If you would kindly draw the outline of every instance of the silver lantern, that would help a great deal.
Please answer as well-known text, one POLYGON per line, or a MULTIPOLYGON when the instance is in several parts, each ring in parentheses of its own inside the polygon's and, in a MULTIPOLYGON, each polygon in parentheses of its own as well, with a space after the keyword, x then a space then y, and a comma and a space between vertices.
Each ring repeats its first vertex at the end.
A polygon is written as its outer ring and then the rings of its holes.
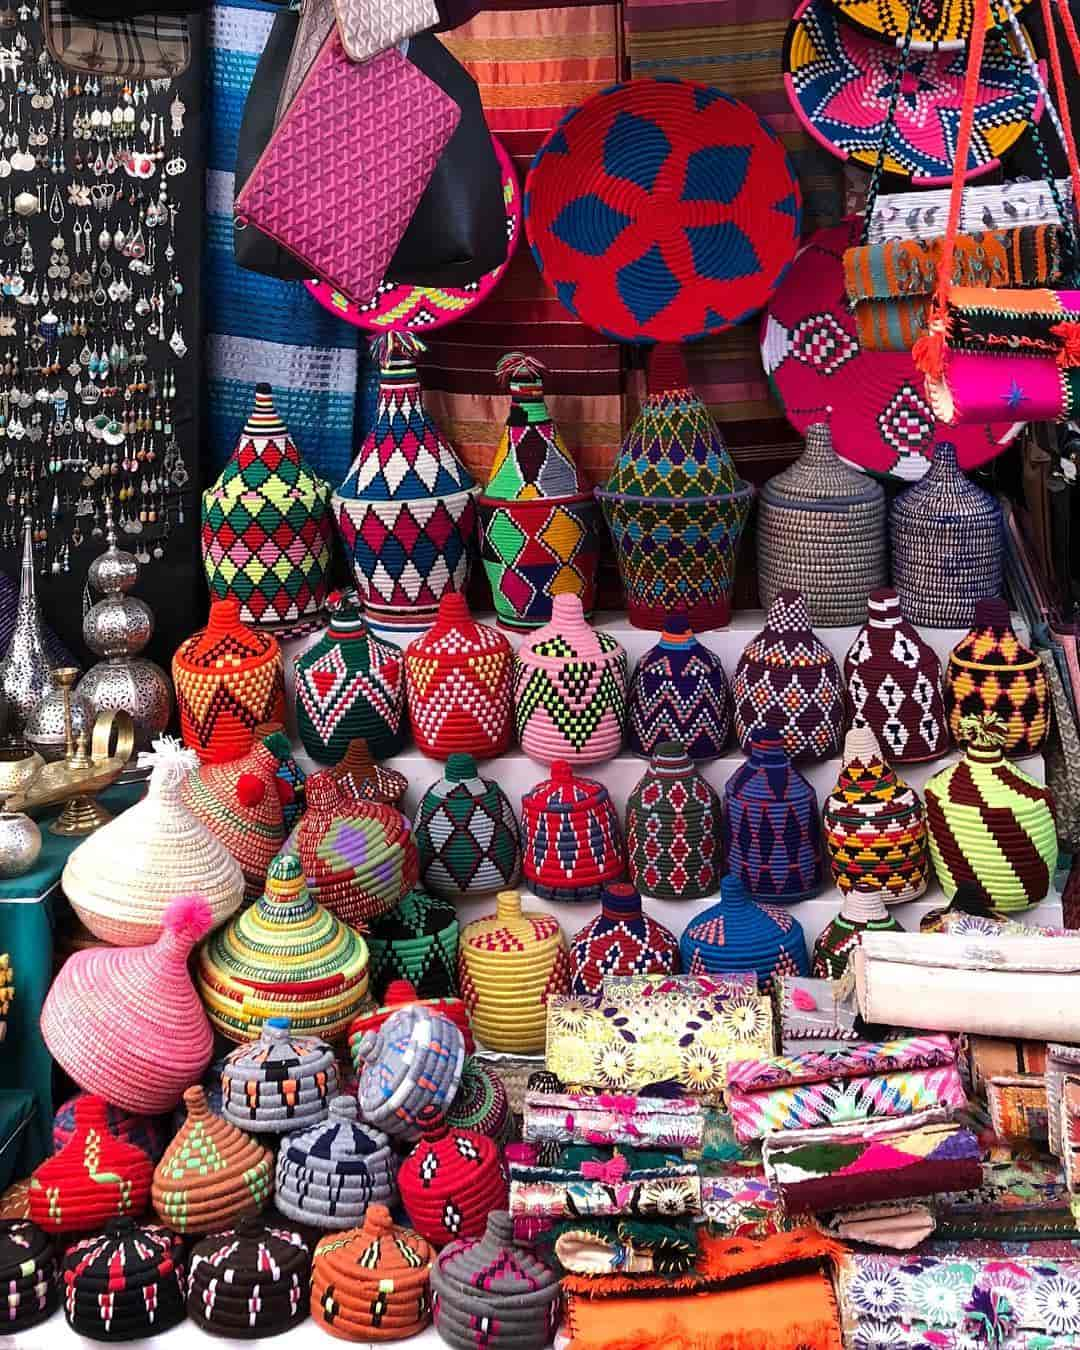
POLYGON ((21 734, 29 718, 41 702, 56 687, 44 640, 42 618, 36 594, 33 552, 33 531, 31 517, 26 515, 23 525, 23 549, 20 589, 14 628, 8 648, 0 664, 0 692, 7 709, 7 733, 21 734))

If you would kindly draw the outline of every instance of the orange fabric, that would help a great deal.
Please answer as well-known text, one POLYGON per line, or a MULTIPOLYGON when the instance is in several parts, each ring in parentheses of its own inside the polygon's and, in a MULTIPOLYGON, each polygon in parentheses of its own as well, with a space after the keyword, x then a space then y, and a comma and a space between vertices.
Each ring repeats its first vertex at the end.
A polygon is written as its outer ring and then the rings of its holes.
POLYGON ((1064 313, 1058 292, 1048 289, 1036 289, 1026 290, 1011 288, 1003 292, 999 289, 983 287, 953 287, 949 296, 959 308, 984 308, 996 311, 1005 310, 1010 313, 1036 313, 1045 314, 1064 313))

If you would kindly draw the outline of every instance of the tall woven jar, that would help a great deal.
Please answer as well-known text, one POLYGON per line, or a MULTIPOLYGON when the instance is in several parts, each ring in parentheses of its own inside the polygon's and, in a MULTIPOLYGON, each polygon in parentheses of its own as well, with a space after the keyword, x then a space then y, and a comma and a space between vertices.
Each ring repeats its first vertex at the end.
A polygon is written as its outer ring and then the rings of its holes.
POLYGON ((474 621, 464 596, 456 591, 443 595, 435 624, 409 644, 404 657, 410 720, 416 744, 425 755, 444 760, 457 751, 469 751, 478 759, 497 757, 509 747, 512 737, 512 692, 513 652, 507 639, 494 628, 474 621))
POLYGON ((751 507, 753 488, 738 475, 716 423, 690 383, 679 347, 659 344, 650 358, 648 394, 628 434, 606 487, 596 490, 614 540, 631 623, 640 628, 662 630, 671 613, 684 612, 697 632, 722 627, 729 622, 737 547, 751 507))
POLYGON ((375 759, 395 755, 404 745, 408 729, 403 652, 398 647, 377 637, 369 628, 360 610, 351 603, 340 603, 320 641, 295 658, 296 713, 299 735, 307 753, 320 764, 335 764, 343 757, 351 739, 365 738, 375 759))
POLYGON ((845 657, 844 670, 847 715, 852 725, 867 724, 892 762, 917 762, 935 759, 949 748, 949 732, 942 695, 940 662, 935 652, 903 616, 897 591, 882 587, 868 596, 867 620, 845 657))
POLYGON ((472 754, 455 753, 447 761, 446 774, 427 789, 420 803, 414 823, 422 884, 437 895, 453 900, 488 894, 516 884, 521 869, 521 845, 519 828, 511 802, 497 782, 479 776, 472 754))
POLYGON ((647 757, 665 741, 679 742, 693 761, 712 759, 723 752, 730 738, 732 723, 732 694, 720 656, 697 641, 685 614, 672 614, 665 625, 659 642, 644 655, 634 671, 628 696, 627 745, 633 753, 647 757))
POLYGON ((1052 793, 1005 758, 1002 748, 1005 732, 999 720, 990 715, 981 720, 973 719, 962 728, 966 745, 964 758, 940 771, 926 785, 924 790, 931 856, 944 893, 950 900, 963 881, 979 885, 994 910, 1005 913, 1024 909, 1041 901, 1049 893, 1057 860, 1058 848, 1052 793))
POLYGON ((991 713, 1001 721, 1005 732, 1003 754, 1016 758, 1040 751, 1049 727, 1048 685, 1039 655, 1021 642, 1013 629, 1007 603, 998 597, 976 601, 973 629, 951 650, 946 667, 944 696, 950 731, 959 745, 965 741, 965 720, 991 713))
POLYGON ((654 752, 648 770, 633 789, 627 806, 626 829, 629 877, 646 895, 669 900, 696 900, 715 893, 723 866, 720 797, 698 772, 680 745, 667 741, 654 752))
POLYGON ((459 937, 459 973, 462 995, 468 1008, 476 1038, 490 1050, 519 1054, 535 1054, 544 1048, 546 1036, 546 1003, 550 996, 569 992, 570 976, 567 943, 556 918, 541 911, 524 911, 518 891, 505 891, 498 894, 496 912, 468 924, 459 937))
POLYGON ((516 351, 502 358, 495 369, 499 380, 510 389, 511 400, 504 431, 495 453, 489 480, 478 501, 483 561, 499 622, 508 628, 524 630, 541 626, 551 619, 553 598, 558 594, 572 593, 580 597, 585 614, 591 613, 595 602, 596 574, 603 533, 599 507, 590 490, 582 488, 576 465, 547 407, 543 390, 544 364, 532 357, 516 351))
POLYGON ((965 627, 973 623, 976 600, 1003 594, 1004 525, 1001 509, 995 497, 969 481, 959 469, 954 444, 944 440, 935 446, 930 468, 921 480, 895 498, 890 508, 889 525, 893 580, 905 619, 927 627, 965 627))
POLYGON ((797 588, 803 593, 812 623, 827 627, 851 625, 861 619, 866 595, 887 582, 885 489, 877 482, 844 464, 835 453, 827 423, 814 423, 807 429, 805 450, 795 463, 766 482, 760 493, 757 527, 758 586, 763 604, 768 607, 781 590, 797 588))
POLYGON ((239 757, 250 748, 256 726, 267 721, 284 721, 285 708, 283 659, 277 640, 267 633, 254 630, 242 622, 240 602, 232 597, 212 603, 206 627, 184 641, 173 656, 172 669, 183 741, 206 762, 223 762, 239 757))
POLYGON ((730 873, 722 879, 718 902, 692 919, 680 938, 680 956, 684 971, 691 975, 720 976, 734 972, 754 970, 761 992, 772 992, 775 982, 782 976, 807 975, 809 967, 804 933, 800 924, 788 910, 772 905, 754 903, 738 877, 730 873))
POLYGON ((838 665, 828 648, 814 635, 805 600, 798 590, 779 591, 768 607, 765 627, 749 642, 737 664, 733 685, 736 734, 744 750, 748 750, 753 730, 766 728, 779 735, 789 756, 797 760, 818 760, 839 754, 844 728, 844 687, 838 665))
POLYGON ((858 946, 863 932, 903 931, 902 925, 887 909, 881 891, 856 889, 846 895, 839 912, 821 932, 815 941, 811 962, 811 976, 822 979, 839 980, 845 975, 852 951, 858 946))
POLYGON ((724 837, 728 872, 739 880, 753 899, 790 903, 813 896, 825 881, 820 819, 815 789, 793 766, 778 734, 760 728, 751 734, 748 760, 724 784, 724 837))
POLYGON ((527 638, 516 655, 514 681, 515 720, 518 739, 527 756, 545 765, 560 759, 583 765, 609 760, 620 750, 625 725, 628 676, 627 655, 619 643, 607 633, 593 630, 585 619, 579 596, 563 593, 555 597, 551 622, 527 638))
POLYGON ((629 883, 614 882, 605 887, 602 895, 600 912, 573 936, 570 943, 571 990, 573 994, 594 996, 602 994, 605 977, 673 973, 679 969, 678 941, 670 931, 643 911, 641 893, 629 883))
POLYGON ((318 612, 326 600, 333 531, 329 485, 315 475, 303 459, 275 407, 270 384, 256 384, 253 405, 233 453, 216 482, 202 494, 202 554, 211 596, 218 600, 234 597, 240 603, 242 620, 256 624, 275 624, 298 620, 318 612))
POLYGON ((399 634, 422 631, 434 622, 440 600, 445 592, 466 590, 475 550, 477 484, 426 410, 414 361, 424 345, 409 333, 391 333, 378 340, 380 371, 375 420, 343 482, 333 494, 334 513, 371 626, 381 631, 399 634))
POLYGON ((532 788, 522 798, 523 875, 533 891, 543 899, 568 902, 596 902, 600 897, 604 884, 624 875, 625 849, 618 814, 605 786, 594 780, 575 775, 565 759, 553 762, 551 777, 532 788))
POLYGON ((846 736, 842 769, 823 809, 825 846, 835 884, 846 894, 856 891, 879 892, 884 904, 899 903, 917 899, 927 888, 930 871, 924 810, 917 794, 884 759, 871 729, 865 725, 851 729, 846 736))

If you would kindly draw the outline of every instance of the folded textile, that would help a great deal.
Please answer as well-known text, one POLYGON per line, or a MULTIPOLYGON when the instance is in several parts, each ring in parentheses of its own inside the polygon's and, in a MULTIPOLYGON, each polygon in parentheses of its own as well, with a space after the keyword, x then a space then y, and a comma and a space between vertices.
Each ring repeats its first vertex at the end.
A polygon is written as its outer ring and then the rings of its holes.
POLYGON ((773 990, 774 1014, 780 1028, 781 1050, 786 1056, 817 1049, 832 1049, 860 1039, 854 1025, 857 1012, 853 1002, 845 1002, 840 995, 839 981, 798 975, 782 975, 775 981, 773 990))
POLYGON ((667 1159, 653 1151, 628 1150, 604 1157, 599 1150, 585 1150, 591 1157, 564 1152, 557 1167, 544 1167, 510 1162, 510 1216, 556 1218, 585 1216, 600 1217, 651 1215, 676 1216, 701 1213, 701 1188, 698 1167, 683 1162, 675 1155, 667 1159))
POLYGON ((725 972, 716 975, 700 974, 639 974, 606 976, 603 982, 603 994, 613 996, 631 994, 677 992, 731 997, 741 993, 757 993, 758 981, 755 970, 725 972))
POLYGON ((761 1238, 789 1227, 778 1194, 766 1178, 761 1163, 733 1163, 720 1168, 711 1167, 701 1178, 702 1211, 708 1224, 715 1230, 731 1237, 761 1238))
POLYGON ((554 1230, 554 1252, 563 1269, 570 1273, 585 1275, 624 1274, 681 1274, 693 1269, 698 1253, 697 1230, 692 1222, 620 1219, 615 1220, 577 1218, 556 1224, 554 1230))
POLYGON ((936 1226, 935 1214, 927 1205, 913 1202, 894 1202, 886 1204, 866 1205, 830 1214, 822 1223, 824 1230, 843 1240, 898 1251, 908 1251, 933 1234, 936 1226))
POLYGON ((926 1111, 905 1118, 855 1122, 809 1130, 793 1130, 767 1135, 761 1148, 765 1173, 789 1212, 836 1210, 856 1204, 871 1204, 910 1199, 976 1185, 982 1180, 981 1149, 973 1132, 947 1119, 946 1111, 926 1111))
POLYGON ((938 1106, 960 1108, 966 1101, 953 1047, 946 1036, 907 1036, 884 1042, 861 1042, 841 1049, 736 1062, 728 1066, 728 1099, 737 1138, 743 1143, 762 1138, 771 1131, 805 1129, 875 1118, 903 1116, 938 1106))
POLYGON ((625 1095, 574 1093, 552 1094, 530 1090, 526 1095, 523 1136, 527 1141, 686 1149, 701 1147, 704 1133, 704 1112, 700 1103, 692 1098, 670 1099, 625 1095))
POLYGON ((982 1163, 982 1178, 976 1186, 942 1196, 938 1207, 957 1214, 977 1211, 981 1213, 1014 1213, 1026 1210, 1043 1210, 1064 1204, 1067 1199, 1067 1189, 1061 1163, 1051 1155, 1014 1153, 1007 1149, 999 1149, 982 1163))
POLYGON ((1010 1141, 1028 1141, 1041 1144, 1049 1143, 1049 1129, 1046 1078, 1041 1074, 994 1075, 985 1085, 992 1126, 996 1137, 1010 1141))

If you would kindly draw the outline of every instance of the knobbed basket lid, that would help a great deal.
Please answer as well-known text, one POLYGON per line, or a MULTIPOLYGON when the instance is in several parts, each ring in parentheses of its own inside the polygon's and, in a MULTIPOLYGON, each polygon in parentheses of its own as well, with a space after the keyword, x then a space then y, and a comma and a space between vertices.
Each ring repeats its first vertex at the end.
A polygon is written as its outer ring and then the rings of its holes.
POLYGON ((504 1307, 508 1313, 554 1302, 559 1292, 559 1277, 556 1271, 515 1240, 513 1222, 507 1210, 497 1210, 489 1214, 484 1234, 481 1238, 465 1239, 449 1244, 437 1257, 432 1272, 432 1284, 439 1296, 453 1306, 473 1314, 479 1303, 489 1316, 504 1307))
POLYGON ((522 666, 556 670, 572 663, 592 667, 621 666, 625 676, 626 653, 614 637, 605 632, 593 629, 585 619, 580 596, 569 593, 560 593, 553 598, 551 622, 525 638, 518 652, 518 660, 522 666))
POLYGON ((1040 659, 1036 652, 1022 643, 1013 629, 1009 608, 1004 598, 981 598, 975 602, 975 618, 973 628, 951 651, 948 664, 989 671, 995 669, 1027 670, 1041 667, 1040 659))
POLYGON ((428 679, 438 671, 468 666, 482 670, 491 668, 495 663, 477 662, 476 657, 501 657, 509 663, 513 651, 507 638, 494 627, 477 622, 472 616, 466 597, 458 591, 448 591, 441 597, 437 618, 432 627, 408 643, 405 654, 407 667, 417 680, 422 694, 428 679))
POLYGON ((690 922, 679 940, 683 967, 688 974, 705 974, 725 970, 756 970, 760 982, 779 973, 808 974, 805 939, 801 925, 789 910, 755 902, 737 877, 730 873, 721 879, 719 902, 701 913, 690 922))
POLYGON ((495 373, 504 387, 509 387, 511 398, 504 431, 497 448, 483 497, 492 501, 528 501, 546 498, 562 498, 580 495, 581 487, 576 465, 546 405, 543 389, 544 364, 536 358, 520 352, 511 352, 499 360, 495 373))
POLYGON ((479 776, 472 754, 454 751, 447 760, 445 775, 428 788, 419 806, 414 824, 422 878, 430 889, 449 898, 493 892, 517 883, 521 866, 521 844, 519 826, 509 799, 497 782, 479 776))
POLYGON ((451 1020, 418 1002, 398 1009, 377 1029, 366 1033, 351 1044, 354 1062, 363 1063, 357 1095, 364 1118, 395 1135, 416 1136, 418 1115, 425 1105, 434 1104, 444 1111, 455 1095, 464 1066, 465 1046, 462 1034, 451 1020))
POLYGON ((563 943, 563 934, 557 919, 551 914, 541 911, 523 909, 520 892, 513 890, 498 893, 496 912, 470 922, 461 933, 460 947, 484 955, 499 953, 500 963, 508 967, 519 957, 530 958, 534 953, 553 951, 563 943))
POLYGON ((697 770, 681 745, 670 740, 660 745, 651 757, 649 768, 635 786, 628 801, 628 818, 631 812, 644 816, 657 815, 667 817, 701 818, 708 815, 717 827, 720 816, 720 803, 718 795, 697 770))
POLYGON ((434 1251, 428 1242, 415 1231, 393 1224, 389 1210, 384 1205, 374 1204, 368 1208, 362 1225, 345 1233, 322 1239, 314 1251, 313 1276, 340 1290, 343 1297, 367 1300, 381 1291, 387 1295, 389 1302, 402 1301, 411 1293, 410 1306, 416 1307, 415 1292, 427 1283, 434 1251))
POLYGON ((354 1173, 366 1176, 374 1163, 380 1160, 388 1165, 391 1157, 389 1136, 358 1119, 358 1104, 354 1097, 342 1095, 331 1099, 328 1119, 311 1127, 288 1135, 282 1142, 278 1157, 306 1171, 323 1175, 338 1174, 345 1178, 354 1173))
POLYGON ((884 510, 885 497, 882 485, 841 461, 835 453, 828 423, 818 421, 807 429, 804 450, 795 463, 768 480, 762 489, 761 500, 771 506, 818 510, 845 510, 855 505, 876 504, 884 510))
POLYGON ((550 778, 539 783, 523 796, 523 818, 538 812, 552 813, 557 819, 595 810, 606 809, 611 799, 606 787, 597 781, 575 774, 567 761, 559 759, 552 762, 550 778))
POLYGON ((253 403, 233 453, 216 482, 203 492, 203 513, 212 529, 218 529, 238 503, 244 505, 250 517, 272 536, 284 517, 293 529, 301 529, 309 515, 319 518, 326 512, 331 487, 313 472, 302 457, 275 405, 271 384, 260 381, 255 387, 253 403), (260 513, 264 502, 271 502, 279 514, 265 519, 260 513), (223 513, 217 517, 212 513, 215 506, 223 513))
POLYGON ((920 530, 925 529, 925 522, 932 519, 942 523, 952 521, 973 525, 988 524, 999 530, 1002 522, 1001 507, 994 495, 970 481, 960 469, 955 443, 944 439, 934 446, 930 467, 921 479, 896 497, 890 508, 890 519, 893 524, 920 530))
POLYGON ((922 806, 916 792, 885 760, 873 731, 866 724, 851 728, 845 738, 842 769, 824 807, 825 821, 843 821, 856 826, 861 822, 880 833, 899 817, 922 816, 922 806))

